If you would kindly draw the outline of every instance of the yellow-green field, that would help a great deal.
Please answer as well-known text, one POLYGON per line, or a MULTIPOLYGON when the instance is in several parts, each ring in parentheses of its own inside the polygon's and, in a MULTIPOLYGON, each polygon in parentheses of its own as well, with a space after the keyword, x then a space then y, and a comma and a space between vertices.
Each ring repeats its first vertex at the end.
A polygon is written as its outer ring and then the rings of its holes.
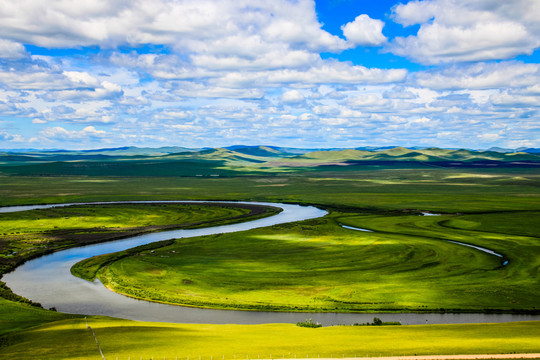
MULTIPOLYGON (((106 359, 197 359, 207 360, 216 359, 260 359, 336 357, 448 354, 466 354, 533 353, 539 351, 540 322, 526 322, 499 324, 459 325, 383 326, 379 327, 357 326, 339 326, 311 329, 289 324, 243 325, 196 325, 138 322, 95 317, 88 317, 88 324, 94 331, 106 359)), ((11 338, 11 344, 0 348, 0 357, 8 359, 99 359, 99 353, 93 335, 87 328, 85 318, 79 318, 54 322, 21 332, 11 338)))

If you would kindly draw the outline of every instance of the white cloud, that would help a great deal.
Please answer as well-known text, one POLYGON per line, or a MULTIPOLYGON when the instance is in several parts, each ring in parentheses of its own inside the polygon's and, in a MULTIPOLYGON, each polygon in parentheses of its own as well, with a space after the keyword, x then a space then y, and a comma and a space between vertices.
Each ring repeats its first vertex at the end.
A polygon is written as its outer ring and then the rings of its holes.
POLYGON ((0 38, 0 59, 15 60, 26 58, 28 55, 24 46, 20 43, 5 39, 0 38))
POLYGON ((23 140, 25 139, 21 136, 17 134, 12 134, 2 130, 0 130, 0 140, 9 142, 13 142, 17 143, 25 141, 23 140))
POLYGON ((391 104, 389 100, 383 99, 380 95, 376 94, 365 94, 350 98, 346 101, 348 105, 356 108, 363 107, 385 107, 391 104))
POLYGON ((491 89, 495 88, 532 86, 540 82, 540 64, 529 64, 513 61, 508 62, 494 63, 480 63, 469 65, 454 66, 435 70, 416 73, 415 75, 417 83, 421 86, 436 89, 491 89))
POLYGON ((211 44, 217 39, 223 39, 241 34, 244 39, 254 32, 264 35, 264 43, 285 43, 313 50, 339 51, 348 47, 345 41, 323 30, 317 20, 314 1, 308 0, 289 1, 285 0, 264 1, 260 0, 229 0, 213 1, 209 0, 189 1, 156 0, 151 3, 140 1, 114 1, 88 0, 83 3, 73 0, 52 0, 45 2, 37 0, 29 0, 15 2, 4 0, 0 2, 0 31, 6 38, 17 41, 47 47, 69 47, 98 45, 104 47, 112 47, 120 45, 163 44, 190 51, 195 50, 206 43, 211 44))
POLYGON ((208 86, 204 84, 199 84, 188 82, 179 82, 171 84, 174 88, 173 93, 181 97, 204 98, 218 98, 241 99, 259 99, 264 96, 264 92, 259 89, 242 88, 238 89, 218 86, 208 86))
POLYGON ((511 2, 504 0, 433 0, 429 1, 412 1, 406 4, 400 4, 394 7, 394 19, 403 25, 422 24, 416 36, 394 38, 387 50, 401 56, 407 56, 421 63, 434 64, 449 62, 480 61, 502 59, 508 59, 521 54, 531 54, 536 48, 540 47, 540 19, 530 14, 540 13, 540 3, 536 0, 518 0, 511 2))
POLYGON ((167 119, 170 120, 182 120, 193 119, 194 115, 191 111, 187 111, 182 109, 165 109, 163 110, 155 113, 153 117, 157 120, 167 119))
POLYGON ((318 115, 337 115, 340 113, 340 109, 337 107, 326 105, 318 105, 313 107, 313 112, 318 115))
POLYGON ((314 114, 310 113, 303 113, 297 118, 302 121, 307 121, 316 120, 317 118, 314 114))
POLYGON ((72 84, 81 87, 95 87, 99 84, 98 80, 87 72, 73 71, 64 71, 63 74, 72 84))
POLYGON ((302 102, 306 99, 305 98, 303 94, 297 90, 291 90, 282 94, 281 99, 282 102, 286 104, 297 104, 302 102))
POLYGON ((388 99, 415 99, 417 96, 411 90, 401 87, 394 87, 394 88, 388 91, 384 91, 383 94, 383 98, 388 99))
POLYGON ((481 134, 477 135, 478 138, 484 141, 488 141, 490 142, 498 140, 501 136, 499 134, 493 133, 483 133, 485 134, 481 134))
POLYGON ((347 40, 355 45, 368 46, 378 46, 386 42, 387 38, 381 33, 385 23, 379 20, 370 18, 367 14, 363 14, 356 17, 355 20, 342 26, 341 28, 347 40))
POLYGON ((0 120, 9 132, 23 134, 35 142, 60 147, 64 144, 104 144, 113 140, 120 144, 159 145, 184 142, 199 146, 225 145, 229 142, 276 142, 294 146, 348 145, 380 143, 399 144, 454 144, 457 138, 463 146, 489 142, 507 143, 538 137, 540 64, 514 61, 476 63, 476 59, 497 59, 530 52, 540 37, 538 0, 436 0, 410 1, 394 8, 394 19, 405 26, 420 24, 417 36, 391 40, 393 27, 387 26, 389 41, 382 33, 385 23, 363 14, 342 27, 345 40, 322 30, 312 0, 196 0, 116 1, 90 0, 12 1, 0 0, 0 98, 0 120), (365 67, 352 62, 331 60, 320 52, 337 52, 357 46, 385 46, 396 53, 427 64, 443 64, 408 73, 406 69, 365 67), (77 57, 53 49, 54 56, 28 54, 22 44, 59 48, 95 46, 100 52, 77 50, 77 57), (478 134, 499 134, 498 139, 478 138, 478 134), (144 46, 129 52, 117 50, 119 44, 124 48, 144 46))
POLYGON ((259 70, 285 68, 296 68, 308 66, 320 59, 319 55, 313 53, 305 50, 294 50, 283 48, 265 49, 253 56, 245 57, 235 55, 223 56, 218 56, 211 54, 196 54, 191 56, 192 64, 211 70, 236 70, 240 68, 248 70, 259 70))
POLYGON ((540 107, 540 96, 536 96, 515 94, 511 94, 506 91, 494 94, 490 98, 491 103, 498 106, 503 106, 520 107, 527 106, 540 107))
POLYGON ((338 62, 333 62, 325 61, 305 71, 293 70, 281 70, 272 72, 268 74, 268 81, 271 83, 282 84, 291 83, 314 84, 363 84, 367 83, 374 84, 380 83, 399 82, 403 81, 408 73, 405 69, 384 69, 368 68, 361 66, 338 62))
POLYGON ((321 124, 332 126, 343 126, 348 124, 349 122, 349 120, 343 118, 333 117, 328 117, 326 118, 321 118, 320 121, 321 124))
POLYGON ((39 137, 47 141, 77 141, 90 139, 94 138, 102 138, 108 134, 105 131, 96 129, 92 126, 88 126, 79 131, 73 130, 67 130, 62 127, 55 127, 47 128, 39 132, 39 137))
POLYGON ((59 105, 44 109, 35 117, 40 120, 50 122, 79 123, 102 124, 114 123, 114 114, 105 109, 99 102, 92 104, 85 102, 81 104, 70 104, 73 106, 59 105))

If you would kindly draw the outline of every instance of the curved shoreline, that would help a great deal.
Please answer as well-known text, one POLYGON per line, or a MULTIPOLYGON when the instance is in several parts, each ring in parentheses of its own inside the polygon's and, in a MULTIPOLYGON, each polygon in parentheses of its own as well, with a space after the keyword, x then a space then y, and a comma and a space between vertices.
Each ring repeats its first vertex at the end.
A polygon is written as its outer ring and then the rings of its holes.
MULTIPOLYGON (((71 266, 80 260, 96 255, 119 251, 136 246, 167 239, 247 230, 253 228, 309 219, 324 216, 328 212, 313 207, 274 203, 248 203, 279 207, 284 210, 276 215, 253 221, 218 227, 187 230, 176 230, 145 234, 131 238, 64 250, 29 261, 12 272, 4 275, 3 279, 16 293, 41 303, 46 307, 54 307, 61 312, 92 315, 104 315, 135 320, 184 323, 245 324, 278 323, 296 323, 310 317, 326 325, 361 323, 369 322, 375 315, 385 321, 399 321, 403 324, 431 324, 504 322, 534 320, 539 320, 540 316, 513 314, 482 314, 466 313, 452 314, 430 313, 340 313, 274 312, 203 309, 143 301, 123 296, 108 290, 98 281, 91 283, 71 275, 70 270, 71 266)), ((195 201, 145 201, 127 203, 178 203, 195 201)), ((74 205, 78 205, 83 203, 61 204, 40 205, 38 208, 74 205)), ((27 210, 33 207, 23 207, 27 210)))

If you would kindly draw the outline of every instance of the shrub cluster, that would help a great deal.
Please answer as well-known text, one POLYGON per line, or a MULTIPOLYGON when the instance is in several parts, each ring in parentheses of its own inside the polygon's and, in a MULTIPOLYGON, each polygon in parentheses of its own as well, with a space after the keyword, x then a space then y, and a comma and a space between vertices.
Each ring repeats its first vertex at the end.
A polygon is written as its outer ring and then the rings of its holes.
POLYGON ((302 322, 298 322, 296 325, 300 327, 317 328, 322 327, 322 324, 319 323, 315 323, 311 320, 313 319, 306 319, 306 321, 302 322))

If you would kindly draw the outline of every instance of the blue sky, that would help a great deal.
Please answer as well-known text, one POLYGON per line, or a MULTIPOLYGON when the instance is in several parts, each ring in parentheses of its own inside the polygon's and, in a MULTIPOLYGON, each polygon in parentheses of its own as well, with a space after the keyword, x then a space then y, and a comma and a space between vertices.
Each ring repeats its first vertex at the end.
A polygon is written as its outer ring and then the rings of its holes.
POLYGON ((494 146, 509 148, 540 147, 540 11, 540 0, 420 0, 416 1, 310 0, 113 0, 50 0, 0 1, 0 148, 49 148, 82 149, 122 146, 158 146, 214 147, 238 144, 300 147, 419 146, 484 149, 494 146))

